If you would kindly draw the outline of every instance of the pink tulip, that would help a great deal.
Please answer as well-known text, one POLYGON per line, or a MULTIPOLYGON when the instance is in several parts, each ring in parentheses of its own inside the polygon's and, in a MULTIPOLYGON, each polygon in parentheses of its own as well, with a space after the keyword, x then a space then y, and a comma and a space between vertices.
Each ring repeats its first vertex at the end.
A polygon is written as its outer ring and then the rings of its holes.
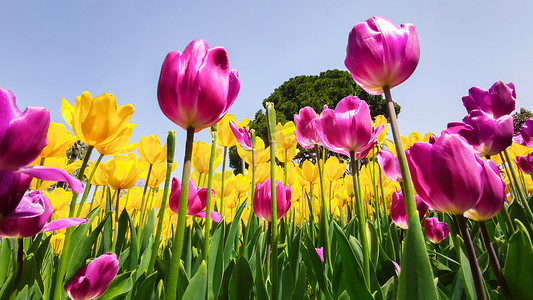
POLYGON ((357 97, 348 96, 341 100, 337 105, 335 110, 329 109, 325 106, 323 111, 318 120, 318 132, 322 145, 330 150, 341 154, 348 155, 350 151, 354 151, 356 160, 364 158, 372 148, 377 140, 377 136, 383 129, 385 125, 379 125, 372 133, 372 125, 370 111, 368 104, 357 97))
POLYGON ((4 219, 0 221, 0 236, 7 237, 30 237, 42 232, 54 231, 68 227, 83 224, 89 221, 87 218, 80 219, 72 218, 61 219, 48 223, 53 211, 48 198, 44 195, 42 191, 35 191, 23 197, 13 213, 7 215, 4 219))
POLYGON ((252 143, 250 134, 247 128, 246 127, 238 128, 234 122, 230 120, 229 123, 231 129, 237 141, 242 148, 246 151, 251 151, 252 149, 252 143))
POLYGON ((517 156, 516 159, 516 163, 519 169, 525 174, 533 174, 533 153, 531 153, 525 156, 517 156))
POLYGON ((449 234, 449 228, 447 223, 443 222, 439 222, 438 219, 434 218, 426 218, 424 224, 425 231, 427 236, 429 240, 435 244, 438 244, 444 240, 449 234))
MULTIPOLYGON (((253 206, 255 215, 259 218, 268 221, 272 221, 271 194, 271 181, 268 177, 262 184, 257 184, 255 193, 254 198, 253 206)), ((285 188, 280 180, 276 180, 276 192, 277 214, 277 220, 281 219, 287 212, 291 205, 291 189, 288 184, 285 188)))
POLYGON ((483 111, 475 109, 471 111, 468 116, 463 119, 463 122, 457 122, 449 123, 448 126, 447 132, 452 133, 457 133, 464 137, 468 142, 478 152, 480 156, 494 155, 499 153, 504 150, 512 144, 512 140, 514 129, 513 117, 509 115, 504 115, 496 119, 490 115, 483 111))
MULTIPOLYGON (((6 216, 12 213, 18 205, 20 201, 29 187, 32 179, 32 177, 28 175, 17 172, 9 171, 0 171, 0 216, 5 216, 6 216)), ((1 221, 2 217, 0 217, 1 221)))
MULTIPOLYGON (((189 181, 189 186, 187 207, 187 211, 186 215, 196 217, 205 218, 206 216, 207 188, 197 188, 192 178, 189 181)), ((173 178, 170 197, 169 198, 169 205, 171 209, 174 213, 178 214, 179 208, 181 189, 181 185, 180 181, 175 178, 173 178)), ((216 222, 220 222, 221 218, 220 214, 214 211, 211 211, 210 214, 212 220, 216 222)), ((212 195, 214 195, 214 191, 212 189, 212 195)))
POLYGON ((100 297, 106 290, 117 274, 119 265, 116 254, 112 253, 106 253, 95 259, 78 271, 71 281, 66 284, 64 288, 71 299, 76 300, 94 299, 100 297))
POLYGON ((529 118, 529 119, 525 121, 520 130, 515 136, 514 134, 513 140, 514 142, 525 146, 532 147, 533 147, 533 118, 529 118))
POLYGON ((316 251, 322 263, 324 263, 324 260, 323 247, 319 247, 321 248, 315 248, 316 251))
MULTIPOLYGON (((407 214, 402 191, 400 190, 393 193, 390 214, 392 221, 398 226, 403 229, 408 229, 408 225, 407 214)), ((415 198, 418 214, 421 222, 426 213, 428 209, 428 205, 424 203, 422 199, 419 195, 415 195, 415 198)))
POLYGON ((383 87, 387 86, 391 88, 400 84, 410 77, 418 64, 420 53, 418 38, 414 25, 410 24, 404 24, 399 27, 389 20, 382 17, 374 17, 354 26, 349 35, 345 65, 351 73, 354 80, 359 85, 368 93, 374 95, 378 95, 383 93, 383 87))
POLYGON ((381 149, 376 155, 377 161, 381 168, 385 177, 391 181, 398 182, 402 182, 402 176, 400 167, 398 159, 391 151, 385 149, 381 149))
POLYGON ((308 149, 315 147, 315 145, 320 144, 320 140, 318 134, 318 120, 317 115, 314 110, 310 107, 305 107, 300 110, 298 115, 294 114, 294 121, 296 129, 295 135, 297 141, 303 148, 308 149))
POLYGON ((502 210, 506 198, 505 183, 500 175, 499 169, 493 161, 487 160, 484 165, 482 176, 483 178, 483 188, 481 197, 475 206, 464 213, 465 217, 478 221, 484 221, 490 219, 498 214, 502 210))
POLYGON ((488 91, 477 87, 472 87, 469 91, 469 95, 462 98, 463 104, 469 113, 475 110, 482 110, 493 118, 497 119, 505 115, 509 115, 515 108, 516 96, 514 84, 510 83, 506 84, 501 81, 497 81, 488 91))
POLYGON ((422 142, 415 143, 406 152, 407 158, 415 189, 422 198, 432 209, 453 214, 462 214, 476 205, 482 196, 485 182, 489 176, 487 174, 497 172, 492 167, 490 162, 486 162, 478 156, 472 146, 461 136, 444 132, 440 138, 433 144, 422 142))
POLYGON ((226 51, 221 47, 210 48, 205 40, 193 40, 183 52, 173 51, 168 54, 162 66, 158 88, 158 99, 161 110, 170 120, 184 129, 195 128, 196 132, 216 124, 226 113, 237 97, 240 87, 237 70, 229 70, 229 64, 226 51))

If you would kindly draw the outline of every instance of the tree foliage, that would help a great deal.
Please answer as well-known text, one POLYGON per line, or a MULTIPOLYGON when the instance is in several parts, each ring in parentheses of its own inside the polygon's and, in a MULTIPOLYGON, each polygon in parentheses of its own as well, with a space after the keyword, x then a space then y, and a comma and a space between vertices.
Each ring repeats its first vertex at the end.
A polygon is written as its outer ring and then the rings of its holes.
MULTIPOLYGON (((373 118, 378 115, 386 115, 386 101, 381 95, 375 96, 370 95, 361 89, 354 81, 349 72, 334 69, 322 72, 318 75, 305 75, 297 76, 286 81, 280 86, 267 98, 263 100, 263 108, 264 108, 267 102, 273 102, 276 110, 277 122, 283 123, 294 120, 294 114, 298 114, 299 110, 304 107, 308 106, 313 108, 319 115, 325 105, 333 109, 341 99, 347 96, 356 96, 368 103, 373 118)), ((264 109, 261 109, 255 113, 255 119, 250 122, 249 127, 256 131, 256 135, 262 138, 268 144, 267 124, 264 109)), ((230 149, 230 166, 237 172, 242 171, 242 163, 235 149, 230 149)), ((400 110, 400 106, 395 104, 396 113, 399 114, 400 110)))
POLYGON ((530 111, 522 107, 519 112, 516 112, 512 115, 514 119, 514 132, 515 134, 519 132, 521 127, 525 122, 526 120, 533 117, 533 113, 530 111))

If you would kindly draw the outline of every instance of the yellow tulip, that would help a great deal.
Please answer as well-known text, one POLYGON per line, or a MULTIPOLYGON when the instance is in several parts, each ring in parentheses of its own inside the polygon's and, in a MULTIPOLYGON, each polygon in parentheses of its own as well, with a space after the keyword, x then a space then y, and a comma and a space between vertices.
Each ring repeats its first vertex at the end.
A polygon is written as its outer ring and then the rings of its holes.
POLYGON ((53 248, 55 254, 58 254, 62 252, 63 248, 64 241, 65 235, 61 233, 57 233, 51 236, 50 242, 53 248))
MULTIPOLYGON (((164 162, 160 162, 153 164, 152 168, 152 172, 148 183, 148 187, 155 188, 159 186, 165 181, 166 177, 166 159, 164 162)), ((177 167, 177 162, 173 162, 171 172, 173 172, 177 167)), ((142 179, 147 177, 147 171, 146 171, 141 174, 142 179)))
POLYGON ((297 142, 295 134, 296 128, 294 122, 290 121, 282 125, 279 122, 276 126, 276 148, 285 149, 290 149, 296 147, 297 142))
MULTIPOLYGON (((255 146, 255 165, 258 166, 266 162, 270 159, 270 155, 269 148, 271 147, 265 147, 264 141, 259 137, 256 137, 255 146)), ((252 156, 251 151, 246 151, 240 147, 241 146, 237 144, 237 149, 239 156, 249 165, 253 164, 252 163, 252 156)))
POLYGON ((143 135, 138 145, 138 151, 140 155, 140 159, 148 164, 154 164, 162 162, 166 163, 167 153, 167 143, 161 148, 161 143, 159 138, 155 135, 151 135, 147 137, 143 135))
POLYGON ((237 198, 241 199, 240 198, 245 196, 251 188, 250 186, 251 182, 250 181, 247 177, 240 173, 234 177, 235 186, 234 184, 235 191, 237 195, 237 198))
MULTIPOLYGON (((108 185, 107 181, 106 164, 107 163, 101 162, 97 165, 97 169, 94 174, 91 183, 91 185, 98 186, 104 186, 108 185)), ((86 169, 84 174, 88 177, 89 177, 92 171, 93 167, 95 163, 93 162, 89 162, 89 164, 86 169)))
POLYGON ((119 136, 110 142, 105 144, 96 145, 95 148, 100 154, 104 155, 108 155, 123 154, 131 152, 137 148, 138 143, 128 144, 131 138, 133 131, 133 127, 137 125, 128 123, 124 128, 119 136))
POLYGON ((425 134, 423 140, 424 142, 428 142, 428 144, 432 135, 433 137, 433 133, 431 132, 429 132, 425 134))
POLYGON ((344 186, 346 193, 349 198, 351 198, 355 196, 354 191, 353 181, 353 177, 350 175, 346 175, 343 180, 344 180, 344 186))
MULTIPOLYGON (((235 181, 233 178, 233 174, 232 170, 226 170, 224 174, 224 197, 230 196, 235 186, 235 181)), ((221 197, 222 179, 222 175, 220 172, 216 172, 214 176, 213 177, 213 190, 215 191, 215 195, 220 198, 221 197)))
POLYGON ((76 98, 74 106, 70 105, 64 98, 61 99, 62 103, 61 107, 63 118, 71 127, 78 138, 84 143, 91 146, 99 146, 108 144, 126 133, 130 129, 128 123, 134 112, 134 107, 130 104, 118 107, 115 97, 111 94, 105 93, 93 99, 89 92, 83 92, 82 95, 76 98))
POLYGON ((108 181, 108 185, 112 188, 116 190, 121 189, 128 189, 132 187, 135 183, 139 177, 140 173, 144 170, 144 166, 140 165, 135 154, 131 152, 128 156, 120 155, 116 155, 107 162, 106 168, 106 172, 108 181))
POLYGON ((346 169, 346 162, 340 163, 338 159, 334 156, 328 158, 325 163, 324 166, 324 174, 327 180, 331 182, 332 182, 338 179, 345 173, 346 169))
POLYGON ((128 202, 126 207, 128 211, 139 210, 141 209, 142 203, 142 199, 143 189, 139 186, 133 186, 128 192, 127 194, 126 194, 129 200, 126 202, 128 202))
POLYGON ((382 143, 385 140, 387 132, 387 119, 382 115, 378 115, 377 117, 376 115, 375 121, 372 122, 372 126, 374 129, 380 125, 384 124, 384 128, 382 132, 378 135, 377 139, 377 143, 378 145, 382 143))
MULTIPOLYGON (((211 145, 201 141, 193 143, 192 164, 193 168, 200 173, 207 174, 209 171, 209 164, 211 149, 211 145)), ((222 161, 221 148, 217 148, 215 154, 214 168, 218 167, 222 161)))
POLYGON ((283 168, 281 166, 277 165, 276 166, 276 180, 284 181, 285 171, 285 167, 287 170, 287 182, 283 184, 288 185, 286 184, 291 185, 293 184, 295 180, 296 168, 295 164, 290 161, 290 162, 285 164, 283 168))
POLYGON ((45 193, 48 197, 50 199, 50 203, 54 211, 58 211, 62 209, 67 206, 70 202, 72 198, 72 192, 68 191, 66 191, 62 188, 58 187, 53 190, 50 193, 46 192, 45 193))
POLYGON ((408 145, 405 149, 412 146, 413 144, 417 142, 421 142, 425 140, 419 132, 413 132, 409 134, 408 141, 408 145))
POLYGON ((47 137, 48 143, 43 149, 38 159, 42 158, 55 157, 61 158, 66 156, 66 151, 71 148, 74 143, 77 139, 71 132, 67 131, 63 124, 55 123, 51 122, 48 130, 47 137))
POLYGON ((318 166, 307 160, 305 160, 301 168, 296 168, 296 169, 298 173, 308 184, 313 183, 311 184, 318 183, 319 177, 319 173, 318 166))
POLYGON ((276 157, 281 163, 285 163, 286 161, 291 162, 298 152, 296 145, 294 147, 287 149, 276 147, 276 157))
POLYGON ((256 185, 257 184, 262 183, 268 178, 270 178, 270 164, 268 163, 264 163, 256 167, 255 176, 256 185))

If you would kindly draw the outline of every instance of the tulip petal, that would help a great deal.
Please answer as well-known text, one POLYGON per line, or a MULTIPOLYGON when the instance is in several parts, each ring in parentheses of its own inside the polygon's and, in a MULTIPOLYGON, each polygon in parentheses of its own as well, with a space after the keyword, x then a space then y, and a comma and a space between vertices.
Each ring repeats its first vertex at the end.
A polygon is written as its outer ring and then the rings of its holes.
POLYGON ((30 166, 19 169, 19 172, 23 173, 42 180, 51 181, 62 181, 67 182, 74 192, 78 194, 83 192, 83 186, 82 182, 77 179, 72 177, 68 173, 61 169, 39 166, 30 166))
POLYGON ((69 227, 87 223, 89 219, 85 218, 82 219, 78 218, 66 218, 64 219, 60 219, 46 224, 41 231, 42 232, 46 232, 53 231, 69 227))

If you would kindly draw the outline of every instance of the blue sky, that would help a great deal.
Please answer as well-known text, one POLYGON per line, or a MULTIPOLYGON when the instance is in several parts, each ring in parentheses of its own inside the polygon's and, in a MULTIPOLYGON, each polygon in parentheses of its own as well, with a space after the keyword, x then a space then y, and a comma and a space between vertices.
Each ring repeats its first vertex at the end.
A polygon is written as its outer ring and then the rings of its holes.
MULTIPOLYGON (((230 111, 239 120, 245 117, 251 118, 274 89, 290 78, 299 75, 314 75, 329 69, 347 70, 343 64, 349 31, 356 24, 376 15, 387 17, 396 23, 413 23, 417 29, 421 48, 421 58, 417 69, 407 81, 392 90, 393 98, 403 107, 399 118, 401 133, 406 135, 413 131, 439 133, 448 122, 461 120, 466 113, 461 100, 471 86, 478 86, 487 89, 497 81, 514 82, 518 97, 517 106, 533 110, 533 30, 530 13, 533 9, 533 1, 464 1, 457 0, 432 1, 133 1, 22 1, 9 0, 0 2, 0 86, 15 92, 20 110, 35 104, 50 109, 52 122, 64 123, 60 110, 60 99, 65 97, 70 103, 85 90, 96 96, 108 91, 115 95, 120 105, 132 103, 136 110, 131 122, 137 124, 131 142, 138 141, 142 135, 156 134, 164 141, 168 130, 174 129, 177 133, 176 161, 181 165, 185 132, 164 117, 157 103, 156 89, 161 65, 167 53, 174 50, 182 51, 192 39, 203 38, 212 46, 222 46, 227 50, 231 67, 239 71, 242 90, 230 111)), ((197 135, 196 140, 209 140, 205 131, 197 135)))

